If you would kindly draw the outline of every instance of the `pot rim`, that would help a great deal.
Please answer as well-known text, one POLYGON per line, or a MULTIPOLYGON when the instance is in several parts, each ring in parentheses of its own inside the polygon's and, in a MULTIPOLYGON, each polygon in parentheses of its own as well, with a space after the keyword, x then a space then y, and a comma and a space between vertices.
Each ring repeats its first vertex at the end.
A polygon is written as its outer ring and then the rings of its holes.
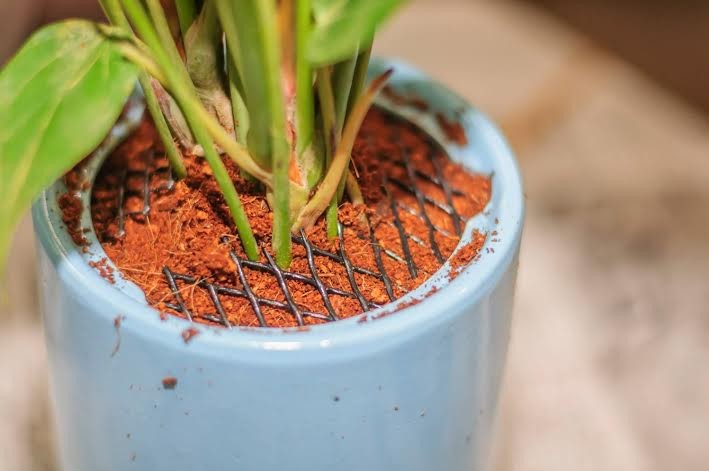
MULTIPOLYGON (((430 103, 434 110, 452 114, 463 126, 470 142, 465 146, 457 146, 447 142, 431 113, 396 105, 380 94, 377 104, 412 121, 439 142, 454 159, 472 170, 492 174, 492 197, 485 211, 469 220, 457 251, 470 239, 473 229, 499 233, 493 238, 487 237, 480 256, 469 264, 452 280, 448 280, 450 260, 422 285, 396 301, 370 312, 334 322, 312 326, 307 330, 295 328, 225 328, 196 324, 174 316, 161 321, 157 310, 139 299, 142 293, 132 283, 120 281, 112 285, 89 266, 88 261, 109 260, 93 232, 89 211, 86 203, 81 227, 91 228, 87 236, 95 241, 84 254, 72 243, 57 211, 56 196, 67 191, 60 180, 43 192, 33 207, 33 222, 40 242, 67 288, 89 305, 99 302, 113 308, 93 310, 113 325, 116 316, 123 316, 122 328, 174 348, 186 346, 180 334, 191 326, 201 331, 189 344, 189 348, 207 355, 219 353, 237 358, 248 352, 287 352, 343 348, 365 344, 377 349, 416 335, 456 314, 452 307, 461 304, 476 305, 493 289, 515 260, 520 242, 524 216, 524 198, 519 167, 503 135, 485 115, 462 98, 414 68, 399 60, 374 59, 370 68, 370 76, 390 67, 395 69, 390 85, 398 92, 413 93, 430 103), (421 301, 397 311, 397 307, 423 297, 421 301)), ((118 124, 118 134, 128 132, 118 124)))

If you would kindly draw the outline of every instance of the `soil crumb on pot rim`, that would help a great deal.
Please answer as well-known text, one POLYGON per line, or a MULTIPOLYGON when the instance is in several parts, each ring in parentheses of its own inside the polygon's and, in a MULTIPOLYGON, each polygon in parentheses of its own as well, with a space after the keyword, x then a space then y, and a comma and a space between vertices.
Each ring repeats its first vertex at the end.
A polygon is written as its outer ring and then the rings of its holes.
MULTIPOLYGON (((389 303, 419 286, 443 265, 457 247, 466 221, 483 210, 490 199, 491 183, 487 176, 471 174, 447 158, 441 147, 417 127, 377 107, 368 113, 353 150, 353 170, 358 174, 365 205, 341 204, 339 218, 342 225, 342 238, 328 239, 322 219, 302 238, 293 243, 293 264, 279 275, 268 262, 272 216, 259 185, 243 177, 229 159, 224 159, 263 252, 258 266, 246 261, 225 203, 204 159, 187 155, 188 178, 172 185, 162 147, 149 118, 106 160, 94 184, 91 209, 95 229, 105 251, 124 277, 141 287, 149 303, 160 311, 212 325, 294 327, 349 317, 389 303), (308 246, 313 253, 310 261, 306 255, 308 246), (254 311, 254 300, 260 312, 254 311)), ((473 242, 461 248, 468 262, 480 251, 482 234, 475 234, 473 242)))

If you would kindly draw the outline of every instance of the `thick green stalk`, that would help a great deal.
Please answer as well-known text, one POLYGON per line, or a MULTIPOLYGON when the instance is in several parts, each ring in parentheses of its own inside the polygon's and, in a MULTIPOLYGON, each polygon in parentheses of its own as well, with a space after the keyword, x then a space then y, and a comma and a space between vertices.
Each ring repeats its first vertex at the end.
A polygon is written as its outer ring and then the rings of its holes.
POLYGON ((348 102, 353 81, 353 77, 357 61, 357 55, 335 65, 332 80, 335 100, 336 122, 336 127, 338 134, 341 134, 344 125, 348 102))
MULTIPOLYGON (((230 93, 232 97, 232 112, 236 124, 237 140, 242 146, 248 146, 248 139, 250 124, 250 120, 241 70, 242 68, 235 13, 230 2, 216 2, 218 16, 222 29, 225 33, 226 45, 227 72, 230 85, 230 93), (233 99, 238 94, 238 100, 233 99)), ((265 168, 270 167, 270 162, 258 162, 265 168)), ((248 174, 242 167, 242 172, 248 174)))
POLYGON ((291 186, 288 173, 290 152, 286 136, 286 122, 280 64, 281 59, 275 2, 259 0, 215 0, 228 44, 248 44, 249 47, 230 49, 230 55, 239 54, 234 59, 243 80, 247 109, 259 111, 250 114, 248 146, 259 162, 270 162, 273 176, 272 196, 271 200, 274 218, 273 229, 273 247, 278 264, 282 267, 289 266, 291 258, 290 222, 290 196, 291 186), (228 41, 233 34, 237 38, 228 41))
POLYGON ((239 75, 232 58, 227 56, 227 66, 229 87, 236 138, 238 143, 244 146, 247 144, 247 138, 249 126, 249 113, 243 98, 242 94, 239 75))
POLYGON ((231 135, 227 133, 219 123, 202 106, 198 106, 194 110, 198 118, 202 121, 217 145, 234 161, 239 168, 245 171, 263 183, 267 188, 272 189, 274 185, 273 175, 261 167, 254 161, 246 148, 238 143, 231 135))
POLYGON ((365 86, 368 69, 371 56, 371 45, 358 54, 350 91, 345 118, 347 118, 351 112, 351 111, 365 86))
MULTIPOLYGON (((345 116, 345 120, 348 119, 353 108, 361 94, 366 82, 367 75, 372 49, 371 44, 358 54, 355 67, 345 116)), ((363 202, 361 191, 357 180, 351 172, 347 176, 346 188, 352 202, 357 204, 357 201, 363 202)))
MULTIPOLYGON (((167 54, 167 56, 173 64, 183 64, 182 58, 178 50, 167 20, 165 13, 159 0, 145 0, 150 16, 149 20, 151 24, 151 28, 156 34, 161 43, 163 51, 167 54)), ((189 76, 186 67, 176 67, 176 72, 185 80, 189 80, 189 76)))
MULTIPOLYGON (((339 141, 339 136, 336 129, 336 111, 331 79, 331 72, 330 67, 324 67, 317 70, 317 85, 323 128, 325 155, 325 159, 328 169, 331 164, 334 150, 337 146, 339 141)), ((326 215, 326 224, 328 236, 333 238, 338 236, 337 199, 333 198, 329 203, 326 215)))
POLYGON ((163 47, 163 43, 156 32, 147 15, 138 0, 123 0, 124 6, 136 29, 153 53, 155 60, 164 71, 170 89, 180 105, 197 140, 203 148, 205 153, 205 158, 212 169, 216 181, 223 194, 231 213, 245 251, 248 257, 253 260, 259 257, 258 247, 248 220, 237 193, 224 165, 216 151, 208 129, 210 120, 212 126, 217 126, 222 132, 226 133, 203 108, 189 79, 185 80, 187 76, 183 62, 175 63, 163 47))
POLYGON ((283 269, 291 264, 291 246, 290 227, 291 223, 290 208, 290 183, 289 174, 290 152, 286 137, 286 129, 285 110, 283 96, 283 88, 280 78, 280 56, 275 11, 271 2, 257 1, 261 31, 263 36, 268 70, 267 76, 269 104, 271 119, 271 142, 274 186, 273 191, 274 199, 273 248, 276 254, 276 261, 283 269))
POLYGON ((345 126, 342 137, 327 173, 318 189, 298 217, 293 227, 294 233, 303 228, 310 228, 327 207, 330 202, 335 195, 343 175, 347 169, 355 139, 363 121, 377 93, 385 84, 392 72, 391 68, 373 80, 365 92, 360 97, 354 106, 345 126))
MULTIPOLYGON (((371 53, 371 45, 360 52, 357 56, 354 70, 344 119, 347 120, 365 85, 371 53)), ((347 178, 346 187, 349 195, 352 202, 356 204, 356 200, 361 200, 361 192, 357 181, 350 171, 347 178)), ((342 182, 338 190, 338 200, 342 199, 343 189, 342 182)))
MULTIPOLYGON (((251 110, 248 140, 248 147, 252 155, 261 166, 267 169, 271 169, 272 142, 271 93, 273 77, 269 77, 270 65, 269 49, 273 49, 271 45, 277 41, 274 7, 270 1, 264 2, 257 0, 214 0, 217 7, 219 18, 226 37, 229 53, 232 57, 242 80, 244 91, 243 97, 249 110, 251 110), (260 16, 263 9, 270 10, 272 26, 268 27, 260 16), (241 48, 240 45, 249 45, 241 48)), ((278 61, 277 52, 274 60, 278 61)))
POLYGON ((212 140, 202 121, 197 117, 198 113, 191 112, 190 108, 196 104, 190 100, 184 108, 188 110, 185 114, 196 138, 204 150, 204 156, 211 168, 221 191, 229 208, 247 256, 252 260, 257 260, 259 256, 258 246, 254 236, 248 219, 232 181, 228 174, 222 161, 216 151, 212 140))
MULTIPOLYGON (((358 55, 354 56, 346 60, 335 65, 333 75, 333 88, 335 100, 336 124, 336 136, 341 136, 345 121, 348 102, 350 96, 358 55)), ((344 175, 340 182, 334 201, 336 206, 342 199, 344 192, 346 179, 344 175)), ((328 215, 333 205, 331 204, 328 215)))
POLYGON ((128 60, 141 68, 148 76, 148 78, 153 77, 161 83, 167 81, 162 71, 149 54, 135 46, 133 43, 123 42, 117 45, 117 49, 128 60))
POLYGON ((241 53, 239 45, 239 36, 237 30, 236 15, 232 3, 214 0, 217 8, 218 17, 224 33, 227 48, 226 53, 231 60, 239 78, 238 82, 240 94, 245 97, 242 72, 243 66, 241 62, 241 53))
POLYGON ((197 15, 197 8, 195 0, 174 0, 182 36, 184 37, 195 19, 197 15))
MULTIPOLYGON (((139 81, 145 97, 147 108, 153 119, 156 129, 165 149, 166 154, 175 178, 179 180, 185 177, 187 173, 181 154, 174 142, 173 137, 163 114, 160 108, 159 103, 150 82, 150 77, 143 71, 139 76, 139 81)), ((115 25, 130 31, 130 25, 120 5, 119 0, 100 0, 100 3, 109 21, 115 25)), ((151 65, 144 61, 143 64, 138 63, 145 69, 145 65, 151 65)), ((138 56, 132 59, 137 62, 138 56)))
POLYGON ((296 148, 297 154, 301 155, 312 142, 314 125, 313 69, 306 57, 306 47, 312 26, 311 21, 311 0, 295 0, 295 42, 296 96, 296 127, 297 131, 296 148))

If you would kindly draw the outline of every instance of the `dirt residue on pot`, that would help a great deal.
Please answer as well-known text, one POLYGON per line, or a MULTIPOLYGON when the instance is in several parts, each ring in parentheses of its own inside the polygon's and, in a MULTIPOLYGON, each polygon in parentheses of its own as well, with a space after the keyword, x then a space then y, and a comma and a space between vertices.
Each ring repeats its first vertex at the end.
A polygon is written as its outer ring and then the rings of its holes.
POLYGON ((443 113, 439 112, 435 116, 440 128, 444 134, 450 141, 455 143, 460 146, 464 146, 468 144, 468 139, 464 128, 459 122, 450 120, 443 113))
POLYGON ((115 285, 114 270, 107 258, 103 258, 97 261, 90 261, 88 266, 90 266, 98 271, 99 275, 110 283, 115 285))
POLYGON ((451 265, 451 277, 455 277, 475 259, 478 255, 486 240, 486 235, 477 231, 474 231, 471 241, 459 248, 450 261, 451 265))
POLYGON ((162 379, 162 383, 163 389, 168 390, 173 390, 175 389, 178 382, 177 378, 169 376, 162 379))
POLYGON ((113 322, 114 328, 116 332, 116 342, 110 356, 113 357, 117 354, 120 349, 122 336, 121 333, 121 328, 122 322, 127 318, 123 315, 120 314, 115 317, 113 322))
POLYGON ((59 196, 58 203, 59 208, 62 212, 61 216, 62 220, 66 226, 67 231, 75 244, 78 246, 84 247, 88 245, 88 242, 81 227, 81 215, 83 207, 82 202, 79 196, 72 192, 68 192, 59 196))
POLYGON ((182 331, 181 336, 185 344, 189 343, 193 338, 200 334, 199 330, 193 327, 190 327, 182 331))
POLYGON ((364 314, 358 319, 358 324, 363 324, 385 318, 395 313, 405 309, 419 304, 439 290, 438 286, 433 286, 425 293, 421 295, 400 303, 393 308, 383 310, 374 315, 364 314))
MULTIPOLYGON (((490 198, 491 184, 489 177, 469 173, 453 162, 419 129, 382 110, 374 109, 368 114, 353 150, 353 168, 358 174, 365 205, 342 204, 340 211, 344 242, 342 248, 356 270, 351 274, 365 302, 384 305, 410 291, 428 279, 454 251, 459 241, 457 230, 466 220, 483 210, 490 198), (439 229, 431 231, 421 215, 422 206, 431 224, 439 229), (377 245, 373 245, 369 228, 362 220, 366 213, 377 245), (438 175, 448 182, 448 191, 435 181, 438 175), (368 274, 381 272, 382 267, 387 276, 388 285, 382 277, 368 274), (404 261, 408 252, 414 269, 404 261), (413 184, 419 192, 407 191, 413 184), (374 255, 378 248, 380 260, 374 255)), ((185 156, 189 177, 175 185, 173 192, 153 192, 149 218, 125 218, 125 236, 118 235, 117 196, 123 184, 126 197, 123 205, 127 212, 141 210, 145 170, 154 174, 149 186, 154 190, 165 184, 165 159, 152 124, 146 119, 133 136, 122 144, 105 163, 95 183, 92 200, 92 215, 97 234, 106 252, 125 277, 141 287, 150 303, 161 311, 184 317, 184 313, 172 309, 175 299, 162 270, 167 266, 171 272, 193 276, 195 283, 179 281, 179 292, 195 321, 213 324, 217 311, 209 291, 198 281, 204 279, 217 286, 243 289, 229 251, 245 258, 223 198, 204 159, 193 156, 185 156), (121 180, 126 168, 130 177, 121 180)), ((315 253, 314 261, 320 281, 331 290, 328 297, 339 319, 363 313, 363 307, 358 296, 337 294, 353 291, 346 267, 331 257, 315 253)), ((272 216, 260 187, 241 175, 229 159, 223 160, 235 184, 261 249, 270 251, 272 216)), ((256 297, 285 304, 288 300, 273 274, 267 271, 245 268, 243 274, 256 297)), ((313 284, 290 278, 285 281, 292 299, 303 312, 328 313, 322 295, 313 284)), ((255 326, 259 324, 248 298, 222 294, 218 296, 223 310, 232 326, 255 326)), ((320 220, 306 236, 314 247, 340 257, 340 241, 327 238, 324 221, 320 220)), ((260 302, 266 324, 273 327, 297 327, 297 321, 290 312, 260 302)), ((288 272, 312 277, 304 246, 294 243, 292 264, 288 272)), ((324 322, 318 318, 303 316, 306 325, 324 322)), ((259 262, 268 263, 263 254, 259 262)))
POLYGON ((385 86, 382 90, 382 94, 388 98, 393 103, 400 106, 406 106, 414 108, 422 112, 428 111, 429 107, 428 103, 420 97, 410 93, 405 95, 397 92, 392 86, 385 86))

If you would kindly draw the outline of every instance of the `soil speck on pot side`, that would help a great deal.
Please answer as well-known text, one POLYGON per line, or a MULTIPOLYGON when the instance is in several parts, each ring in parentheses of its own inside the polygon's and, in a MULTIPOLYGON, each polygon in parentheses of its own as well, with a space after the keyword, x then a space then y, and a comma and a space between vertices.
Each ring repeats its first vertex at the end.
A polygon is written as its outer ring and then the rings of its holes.
MULTIPOLYGON (((343 227, 343 243, 327 237, 323 218, 306 234, 313 247, 339 256, 341 249, 357 269, 351 276, 368 303, 385 305, 419 286, 442 266, 442 261, 449 258, 459 243, 452 211, 460 215, 460 225, 484 209, 490 199, 491 181, 487 176, 469 173, 448 158, 432 139, 413 125, 381 109, 372 109, 365 120, 352 152, 353 166, 357 173, 365 204, 355 205, 346 201, 340 207, 339 219, 343 227), (416 266, 415 277, 404 260, 407 249, 416 266), (453 190, 447 194, 435 180, 438 174, 453 190), (422 219, 421 208, 437 230, 430 231, 422 219), (381 261, 376 260, 371 235, 377 240, 381 261), (380 275, 383 269, 391 283, 387 286, 380 275), (390 183, 385 191, 382 184, 384 174, 390 183), (413 185, 420 190, 418 195, 410 190, 413 185), (366 214, 370 227, 362 221, 366 214), (399 211, 395 218, 392 205, 399 211)), ((152 123, 147 116, 136 132, 107 159, 97 177, 92 194, 92 216, 96 232, 107 254, 124 276, 143 290, 149 303, 160 312, 186 318, 186 313, 176 309, 175 297, 162 270, 167 267, 173 273, 187 275, 195 282, 177 279, 177 288, 195 323, 222 325, 210 293, 201 281, 238 290, 244 290, 230 254, 245 258, 224 199, 203 158, 185 154, 188 177, 176 184, 170 193, 159 190, 167 181, 167 161, 152 123), (133 196, 125 200, 125 213, 140 214, 145 171, 153 175, 150 186, 153 190, 150 217, 125 217, 125 236, 118 236, 118 195, 121 187, 133 196), (121 179, 126 169, 137 178, 121 179)), ((246 267, 244 271, 246 280, 256 296, 273 301, 260 306, 268 327, 293 328, 300 332, 325 321, 317 317, 303 316, 304 325, 299 326, 294 315, 286 310, 274 307, 273 303, 286 304, 286 297, 271 272, 246 267)), ((272 215, 261 188, 243 177, 230 159, 224 156, 223 161, 234 183, 261 249, 270 252, 272 215)), ((352 293, 352 283, 344 265, 331 257, 315 253, 314 263, 321 282, 334 291, 352 293)), ((219 292, 218 297, 229 324, 241 328, 259 327, 259 322, 248 299, 219 292)), ((319 313, 328 313, 321 294, 313 285, 294 278, 287 278, 286 283, 292 299, 299 309, 319 313)), ((337 317, 342 319, 360 314, 365 310, 356 296, 333 293, 328 296, 337 317)), ((294 242, 290 272, 312 279, 305 248, 294 242)), ((267 264, 266 256, 258 262, 267 264)))
POLYGON ((185 344, 189 343, 194 337, 200 334, 199 330, 193 327, 190 327, 182 331, 181 335, 183 340, 185 344))
POLYGON ((459 248, 457 252, 453 256, 450 262, 451 264, 451 276, 454 277, 458 275, 479 253, 486 240, 486 235, 477 231, 475 231, 473 235, 472 240, 465 245, 459 248))
POLYGON ((282 329, 282 333, 286 333, 307 332, 311 330, 311 327, 307 325, 302 325, 304 326, 300 326, 292 328, 286 328, 282 329))
POLYGON ((447 138, 460 146, 464 146, 468 144, 467 136, 463 127, 459 122, 449 120, 444 114, 439 112, 435 116, 440 128, 447 138))
POLYGON ((90 261, 88 265, 97 270, 100 276, 106 280, 111 284, 115 284, 114 271, 113 267, 110 266, 108 259, 104 257, 98 261, 90 261))
MULTIPOLYGON (((122 322, 127 318, 123 315, 120 314, 115 317, 113 322, 114 328, 116 332, 116 342, 114 347, 110 356, 113 357, 117 354, 120 348, 121 342, 121 328, 122 322)), ((132 389, 132 384, 130 388, 132 389)))
POLYGON ((61 212, 61 217, 71 238, 76 245, 81 247, 83 252, 86 253, 89 243, 84 235, 84 231, 81 226, 81 214, 83 210, 83 203, 78 193, 86 188, 91 183, 86 180, 83 168, 85 164, 84 160, 71 169, 64 177, 64 183, 68 191, 58 196, 58 205, 61 212))
POLYGON ((416 95, 410 94, 405 95, 397 92, 389 85, 382 88, 382 94, 388 98, 391 102, 400 106, 408 106, 416 109, 422 112, 428 111, 429 107, 428 103, 424 100, 416 95))
POLYGON ((404 309, 417 305, 422 302, 428 297, 435 293, 440 289, 436 286, 434 286, 421 296, 413 298, 398 305, 395 308, 383 311, 374 315, 364 314, 358 319, 358 324, 363 324, 371 321, 375 321, 389 316, 404 309))
POLYGON ((83 248, 88 245, 88 241, 85 237, 80 225, 80 221, 82 210, 82 204, 81 200, 76 194, 69 192, 59 195, 58 205, 62 213, 62 220, 66 226, 67 231, 75 244, 83 248))
POLYGON ((165 390, 174 390, 176 387, 178 381, 177 378, 173 377, 166 377, 162 379, 162 385, 165 390))

